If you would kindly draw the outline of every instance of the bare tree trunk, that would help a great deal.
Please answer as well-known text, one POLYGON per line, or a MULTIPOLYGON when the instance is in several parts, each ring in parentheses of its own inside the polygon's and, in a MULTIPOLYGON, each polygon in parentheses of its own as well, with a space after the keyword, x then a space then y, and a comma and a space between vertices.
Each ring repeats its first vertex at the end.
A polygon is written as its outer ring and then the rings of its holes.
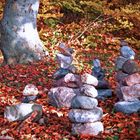
POLYGON ((42 59, 45 56, 46 52, 43 48, 43 45, 39 37, 37 30, 37 24, 36 22, 39 5, 39 0, 7 0, 5 5, 4 14, 3 18, 0 23, 0 48, 4 57, 4 64, 8 64, 25 63, 31 62, 42 59))

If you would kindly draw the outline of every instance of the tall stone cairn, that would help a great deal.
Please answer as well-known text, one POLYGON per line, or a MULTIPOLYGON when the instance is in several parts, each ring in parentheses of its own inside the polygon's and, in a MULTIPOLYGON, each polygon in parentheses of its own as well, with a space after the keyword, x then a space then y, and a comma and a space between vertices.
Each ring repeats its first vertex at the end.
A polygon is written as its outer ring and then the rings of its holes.
POLYGON ((103 116, 103 112, 101 108, 99 107, 98 106, 98 102, 96 98, 98 96, 98 92, 94 87, 98 85, 98 81, 97 78, 87 73, 80 75, 76 73, 76 69, 72 64, 72 60, 73 60, 72 56, 71 49, 66 47, 65 44, 60 44, 60 54, 57 54, 57 59, 59 63, 60 67, 54 74, 54 77, 53 88, 51 88, 48 94, 50 104, 58 108, 60 108, 65 107, 70 109, 68 116, 72 123, 72 134, 78 135, 81 134, 92 135, 96 135, 103 131, 104 130, 103 125, 101 122, 102 116, 103 116), (68 51, 67 53, 65 52, 68 51), (71 60, 69 61, 66 60, 71 60))
POLYGON ((115 64, 116 70, 116 82, 117 80, 116 94, 120 101, 116 103, 114 107, 116 111, 121 112, 128 114, 134 113, 140 111, 140 69, 138 65, 134 60, 135 56, 135 52, 128 46, 127 42, 123 41, 121 41, 121 45, 120 54, 116 60, 115 64))
POLYGON ((105 71, 106 70, 102 69, 101 64, 99 59, 95 59, 93 60, 93 64, 92 73, 90 73, 98 79, 98 86, 97 84, 96 88, 98 92, 97 100, 98 99, 105 100, 107 98, 112 96, 112 90, 110 88, 109 84, 107 80, 105 80, 105 71))

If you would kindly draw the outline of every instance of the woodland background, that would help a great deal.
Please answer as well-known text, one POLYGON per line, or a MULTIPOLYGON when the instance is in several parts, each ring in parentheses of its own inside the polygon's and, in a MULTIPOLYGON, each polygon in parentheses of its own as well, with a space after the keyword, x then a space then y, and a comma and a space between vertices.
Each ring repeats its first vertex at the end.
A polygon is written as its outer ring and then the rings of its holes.
MULTIPOLYGON (((74 49, 74 65, 78 68, 78 72, 82 73, 86 72, 91 73, 92 65, 92 60, 95 58, 100 58, 102 65, 106 70, 106 77, 110 84, 112 89, 115 89, 116 84, 115 77, 114 61, 119 54, 120 45, 119 43, 119 39, 125 39, 136 52, 136 60, 139 64, 140 54, 140 1, 138 0, 133 1, 129 0, 68 0, 40 0, 40 7, 38 17, 38 29, 40 37, 50 54, 50 57, 46 58, 46 60, 31 64, 32 65, 24 65, 20 64, 15 66, 0 66, 0 135, 7 135, 16 139, 59 140, 78 140, 76 139, 85 140, 95 139, 116 140, 129 140, 133 139, 138 140, 140 137, 140 127, 139 114, 126 115, 121 113, 114 112, 113 106, 117 99, 114 93, 112 98, 110 98, 105 101, 100 101, 99 106, 103 108, 104 114, 104 118, 102 119, 105 129, 104 133, 94 137, 84 136, 71 136, 71 124, 67 116, 68 110, 64 108, 62 109, 57 109, 49 105, 47 101, 47 93, 52 85, 52 75, 58 67, 55 57, 56 53, 58 52, 57 47, 60 42, 66 42, 70 47, 74 49), (41 126, 35 123, 26 123, 23 128, 19 133, 16 129, 20 122, 9 123, 7 120, 3 119, 3 112, 6 105, 11 105, 19 102, 22 96, 22 92, 26 84, 31 83, 36 85, 41 92, 41 98, 36 101, 43 106, 44 112, 48 119, 48 123, 44 126, 41 126)), ((5 0, 0 0, 0 17, 1 19, 5 0)), ((1 63, 3 58, 1 54, 1 63)))

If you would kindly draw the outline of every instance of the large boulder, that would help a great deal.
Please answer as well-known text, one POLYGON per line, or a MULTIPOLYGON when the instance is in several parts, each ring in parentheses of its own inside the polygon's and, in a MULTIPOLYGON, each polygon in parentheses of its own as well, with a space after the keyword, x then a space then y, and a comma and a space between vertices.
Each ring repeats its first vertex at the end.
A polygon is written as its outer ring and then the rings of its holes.
POLYGON ((93 108, 95 109, 90 110, 76 109, 71 109, 68 115, 71 121, 77 123, 85 123, 94 122, 100 120, 101 120, 102 116, 103 116, 103 112, 101 108, 97 107, 93 108))
POLYGON ((80 90, 78 89, 74 89, 66 87, 54 87, 56 88, 51 88, 48 94, 49 102, 50 104, 54 106, 59 108, 64 107, 70 108, 71 106, 71 102, 73 97, 77 95, 75 94, 79 94, 80 90))
POLYGON ((91 123, 73 123, 72 126, 72 134, 81 135, 81 134, 84 135, 89 135, 93 136, 97 135, 102 132, 104 131, 103 124, 100 122, 95 122, 91 123))
POLYGON ((98 103, 97 99, 91 98, 92 97, 80 96, 76 96, 72 99, 71 108, 76 109, 91 109, 95 108, 98 104, 98 103))
POLYGON ((131 102, 123 101, 119 101, 121 102, 117 102, 114 107, 114 108, 116 112, 122 112, 128 114, 135 113, 139 111, 140 111, 140 101, 131 102))

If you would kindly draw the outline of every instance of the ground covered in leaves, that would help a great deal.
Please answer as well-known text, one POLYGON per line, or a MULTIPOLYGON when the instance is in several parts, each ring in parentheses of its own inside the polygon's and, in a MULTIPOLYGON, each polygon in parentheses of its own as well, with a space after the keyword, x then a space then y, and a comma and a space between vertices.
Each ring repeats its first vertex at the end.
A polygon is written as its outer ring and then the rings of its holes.
MULTIPOLYGON (((50 56, 44 60, 40 62, 35 63, 28 65, 23 65, 21 64, 13 66, 1 66, 0 69, 0 136, 9 136, 17 140, 94 140, 105 140, 138 140, 140 137, 140 127, 139 114, 135 114, 127 115, 120 113, 116 113, 113 108, 113 107, 117 100, 115 93, 113 91, 113 96, 105 101, 99 101, 99 106, 104 110, 104 116, 102 120, 104 127, 105 131, 97 136, 93 137, 87 136, 75 136, 71 135, 71 123, 68 118, 68 109, 64 108, 60 109, 55 108, 49 105, 47 95, 49 90, 52 86, 53 79, 52 78, 53 73, 58 69, 58 65, 55 59, 55 56, 58 51, 57 47, 60 42, 64 42, 68 44, 69 47, 73 48, 74 52, 74 59, 73 63, 77 68, 79 74, 87 72, 91 74, 92 64, 92 60, 95 58, 100 58, 102 65, 106 70, 106 77, 114 91, 116 85, 115 78, 114 59, 119 55, 119 51, 120 47, 118 43, 117 38, 115 38, 110 34, 100 32, 104 28, 103 24, 97 22, 93 22, 89 23, 82 20, 78 23, 62 24, 64 23, 54 23, 49 26, 44 19, 40 18, 38 20, 38 29, 40 36, 41 40, 43 41, 44 45, 49 52, 50 56), (28 122, 24 124, 23 128, 19 131, 17 129, 21 122, 9 122, 3 118, 4 108, 8 105, 12 105, 20 102, 22 96, 22 92, 25 86, 30 83, 35 84, 38 88, 40 92, 40 98, 36 101, 43 106, 44 115, 48 118, 48 122, 42 126, 36 123, 32 123, 28 122)), ((137 58, 140 58, 140 52, 132 46, 137 55, 137 58)))

